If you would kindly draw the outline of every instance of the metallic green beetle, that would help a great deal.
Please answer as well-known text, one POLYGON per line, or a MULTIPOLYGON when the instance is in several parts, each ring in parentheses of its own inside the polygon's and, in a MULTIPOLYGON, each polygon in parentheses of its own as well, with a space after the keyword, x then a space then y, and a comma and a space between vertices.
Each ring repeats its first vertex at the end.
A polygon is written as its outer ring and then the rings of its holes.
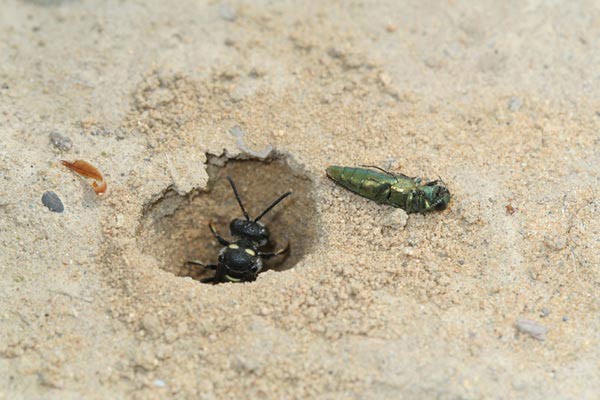
POLYGON ((451 197, 449 190, 441 180, 437 180, 421 184, 421 178, 414 178, 401 174, 394 174, 375 166, 363 166, 368 168, 329 166, 326 171, 328 177, 338 184, 357 194, 380 203, 404 209, 408 213, 422 213, 434 210, 446 210, 451 197))

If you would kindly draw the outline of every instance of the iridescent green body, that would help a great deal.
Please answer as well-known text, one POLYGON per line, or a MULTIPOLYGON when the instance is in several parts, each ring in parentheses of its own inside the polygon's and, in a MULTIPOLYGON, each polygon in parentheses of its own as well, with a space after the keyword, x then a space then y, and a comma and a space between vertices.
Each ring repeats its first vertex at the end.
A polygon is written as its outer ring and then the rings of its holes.
POLYGON ((338 184, 357 194, 380 203, 404 209, 408 213, 422 213, 434 210, 444 210, 447 206, 451 197, 450 193, 444 184, 438 180, 422 184, 420 178, 414 178, 401 174, 394 174, 383 170, 377 167, 362 168, 358 167, 329 166, 326 171, 328 177, 338 184))

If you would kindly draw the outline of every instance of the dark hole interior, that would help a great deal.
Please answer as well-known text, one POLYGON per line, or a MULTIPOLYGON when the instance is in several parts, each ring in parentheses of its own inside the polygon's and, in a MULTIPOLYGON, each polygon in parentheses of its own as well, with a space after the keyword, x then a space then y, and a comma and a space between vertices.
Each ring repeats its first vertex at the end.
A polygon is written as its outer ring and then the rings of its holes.
POLYGON ((154 257, 160 262, 161 268, 178 276, 189 276, 198 280, 211 276, 214 272, 190 266, 185 262, 191 258, 209 264, 216 263, 219 251, 222 247, 212 235, 208 227, 209 221, 213 220, 217 229, 225 238, 230 239, 229 224, 233 218, 244 218, 226 177, 232 176, 246 209, 252 218, 257 216, 280 195, 288 191, 294 192, 260 220, 269 228, 271 246, 264 246, 263 251, 282 248, 289 239, 290 251, 286 254, 265 261, 265 270, 281 271, 292 268, 310 249, 315 242, 317 234, 317 215, 316 206, 312 193, 312 183, 302 172, 291 168, 282 158, 266 162, 254 161, 226 160, 223 166, 212 165, 224 163, 223 159, 213 159, 213 163, 208 163, 209 183, 206 191, 196 192, 182 197, 170 189, 159 199, 146 207, 138 239, 144 252, 154 257))

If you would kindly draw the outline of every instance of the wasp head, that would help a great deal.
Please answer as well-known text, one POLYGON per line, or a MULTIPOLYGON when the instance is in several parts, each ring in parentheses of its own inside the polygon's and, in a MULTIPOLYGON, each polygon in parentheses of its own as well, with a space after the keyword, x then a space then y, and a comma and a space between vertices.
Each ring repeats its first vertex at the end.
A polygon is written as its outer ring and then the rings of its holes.
POLYGON ((259 247, 264 245, 268 242, 269 236, 269 232, 267 228, 259 222, 238 218, 231 221, 230 226, 230 231, 232 236, 240 237, 257 244, 259 247))

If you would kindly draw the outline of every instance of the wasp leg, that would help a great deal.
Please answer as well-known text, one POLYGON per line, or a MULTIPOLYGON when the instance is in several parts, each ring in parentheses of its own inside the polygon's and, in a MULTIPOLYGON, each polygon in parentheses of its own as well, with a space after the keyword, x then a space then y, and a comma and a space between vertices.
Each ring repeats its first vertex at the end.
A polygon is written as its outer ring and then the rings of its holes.
MULTIPOLYGON (((197 266, 210 270, 215 270, 217 269, 217 265, 213 264, 205 264, 200 261, 196 260, 189 260, 185 263, 192 266, 197 266)), ((201 283, 211 283, 216 284, 215 277, 211 277, 209 278, 205 278, 200 280, 201 283)))
POLYGON ((221 245, 226 246, 227 246, 231 243, 228 241, 219 234, 214 226, 213 221, 210 221, 209 223, 209 227, 213 235, 218 241, 221 245))
POLYGON ((211 270, 215 270, 217 269, 217 265, 213 264, 205 264, 202 262, 198 260, 190 260, 186 261, 186 263, 191 265, 203 267, 203 268, 211 270))
POLYGON ((258 256, 262 258, 267 259, 280 255, 288 251, 290 246, 288 241, 285 246, 281 249, 274 252, 263 253, 261 252, 258 253, 258 256))

